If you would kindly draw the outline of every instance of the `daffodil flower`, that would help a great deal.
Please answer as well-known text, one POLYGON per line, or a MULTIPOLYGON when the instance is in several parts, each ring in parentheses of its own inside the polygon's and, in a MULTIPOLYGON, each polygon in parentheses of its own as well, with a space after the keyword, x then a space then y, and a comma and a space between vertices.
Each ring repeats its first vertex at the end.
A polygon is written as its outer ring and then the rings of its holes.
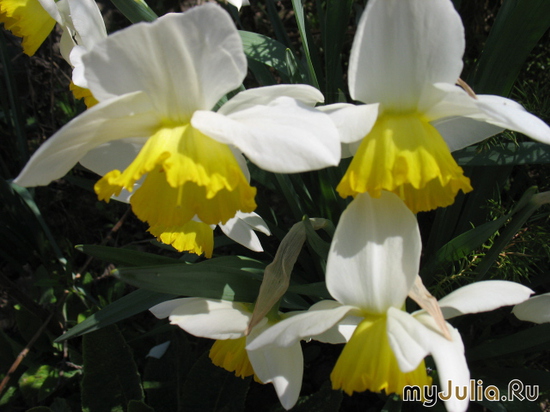
POLYGON ((158 318, 169 318, 171 324, 175 324, 192 335, 216 340, 210 351, 210 357, 214 364, 234 373, 239 377, 243 378, 254 375, 256 380, 263 383, 273 383, 282 405, 289 410, 296 402, 299 396, 303 372, 303 356, 299 342, 284 348, 270 348, 252 351, 245 349, 246 344, 252 342, 257 335, 271 327, 276 321, 265 318, 245 337, 245 332, 252 316, 252 305, 243 303, 199 298, 182 298, 160 303, 149 310, 158 318))
POLYGON ((91 51, 82 56, 86 81, 93 95, 100 103, 83 113, 65 126, 38 149, 14 183, 24 186, 45 185, 67 173, 77 161, 104 176, 94 186, 99 199, 107 201, 124 190, 131 192, 140 183, 130 199, 132 209, 139 219, 148 223, 153 234, 160 238, 163 233, 183 233, 185 225, 195 218, 208 225, 225 224, 239 212, 250 213, 256 208, 255 197, 256 189, 250 186, 244 156, 266 171, 288 173, 318 169, 338 163, 340 155, 338 133, 329 117, 313 107, 324 98, 318 90, 304 85, 282 85, 246 90, 229 100, 216 112, 211 111, 226 94, 240 87, 247 72, 246 60, 239 35, 228 14, 218 6, 209 3, 182 14, 168 14, 151 23, 139 23, 113 34, 95 45, 91 51))
POLYGON ((51 32, 57 22, 61 22, 61 18, 54 0, 0 0, 0 22, 16 36, 22 38, 22 45, 24 53, 30 56, 34 55, 37 50, 51 32))
POLYGON ((76 98, 83 98, 87 107, 91 107, 97 103, 97 101, 90 92, 84 74, 84 66, 81 59, 82 55, 89 51, 97 43, 107 37, 106 27, 100 11, 95 0, 61 0, 56 3, 61 19, 61 26, 63 30, 60 42, 60 52, 64 59, 73 67, 71 89, 76 98))
POLYGON ((249 0, 227 0, 228 2, 229 3, 233 5, 234 5, 239 11, 242 6, 250 5, 249 0))
POLYGON ((532 297, 524 302, 517 305, 513 308, 512 312, 518 319, 535 323, 545 323, 550 322, 550 292, 532 297))
POLYGON ((341 104, 325 108, 333 117, 340 129, 342 142, 346 146, 344 153, 354 156, 337 189, 342 198, 367 192, 377 198, 383 190, 397 194, 414 213, 452 204, 458 191, 468 192, 472 190, 469 180, 449 152, 473 144, 506 128, 523 133, 541 142, 550 143, 550 129, 543 121, 528 113, 517 103, 499 96, 479 95, 473 97, 455 84, 459 78, 463 66, 462 59, 465 45, 463 24, 451 1, 446 0, 370 0, 361 17, 351 51, 348 76, 350 94, 353 99, 366 104, 357 106, 341 104))
MULTIPOLYGON (((461 387, 468 386, 469 370, 465 360, 463 343, 457 330, 447 323, 451 340, 446 339, 432 316, 423 310, 410 314, 403 310, 406 299, 416 279, 420 260, 421 242, 418 226, 415 217, 395 194, 384 191, 378 199, 366 194, 358 194, 343 214, 336 230, 327 261, 326 278, 327 288, 336 301, 322 301, 312 306, 310 310, 275 324, 246 346, 250 350, 267 349, 274 346, 285 347, 294 345, 301 339, 313 338, 323 341, 336 342, 349 335, 350 325, 356 325, 331 374, 333 389, 342 389, 349 394, 366 390, 402 395, 403 388, 408 385, 431 385, 431 378, 426 371, 424 359, 430 353, 434 358, 442 388, 447 388, 448 382, 461 387), (342 333, 343 324, 348 332, 342 333)), ((439 301, 442 313, 447 318, 467 313, 475 313, 521 302, 527 299, 533 291, 521 285, 503 281, 487 281, 472 284, 459 289, 439 301)), ((448 410, 465 412, 468 402, 451 397, 446 404, 448 410)))

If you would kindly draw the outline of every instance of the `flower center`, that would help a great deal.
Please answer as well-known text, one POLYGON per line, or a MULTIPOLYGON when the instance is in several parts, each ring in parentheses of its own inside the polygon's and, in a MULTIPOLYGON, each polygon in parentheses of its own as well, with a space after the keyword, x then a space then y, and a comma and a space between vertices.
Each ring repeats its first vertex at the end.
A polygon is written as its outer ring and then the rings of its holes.
POLYGON ((213 229, 208 225, 202 222, 191 220, 183 225, 176 227, 167 228, 159 225, 153 226, 149 228, 149 232, 155 236, 163 243, 172 245, 177 251, 188 251, 200 255, 204 254, 207 259, 212 257, 214 242, 213 229))
POLYGON ((228 222, 239 210, 246 213, 251 212, 256 208, 255 198, 256 190, 250 186, 230 148, 204 135, 187 123, 182 126, 164 126, 148 139, 132 163, 122 172, 115 170, 108 173, 96 183, 95 190, 100 200, 108 201, 111 196, 120 194, 123 187, 131 192, 136 182, 145 175, 144 181, 129 201, 134 212, 139 219, 149 223, 152 232, 158 237, 173 237, 168 233, 182 232, 182 226, 195 217, 208 225, 228 222))
POLYGON ((379 117, 370 133, 363 139, 349 167, 337 188, 341 197, 354 196, 360 193, 368 192, 372 197, 379 197, 383 189, 397 194, 414 213, 452 204, 458 191, 469 192, 472 188, 467 178, 452 156, 445 142, 437 130, 418 114, 384 114, 379 117))
POLYGON ((426 373, 424 361, 412 372, 404 373, 400 370, 397 360, 390 346, 386 329, 386 317, 382 315, 369 315, 357 327, 349 341, 345 346, 331 374, 333 389, 342 389, 349 395, 367 390, 374 392, 386 391, 386 394, 395 393, 401 396, 403 388, 407 385, 431 385, 431 379, 426 373))

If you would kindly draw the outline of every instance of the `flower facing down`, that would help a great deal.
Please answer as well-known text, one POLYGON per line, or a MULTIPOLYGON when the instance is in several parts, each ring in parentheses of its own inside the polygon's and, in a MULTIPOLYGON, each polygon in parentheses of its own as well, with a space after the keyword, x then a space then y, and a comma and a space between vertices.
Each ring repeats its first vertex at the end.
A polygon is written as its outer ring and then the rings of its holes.
MULTIPOLYGON (((195 218, 208 225, 225 224, 239 212, 250 213, 256 208, 255 197, 256 189, 250 186, 245 157, 267 171, 289 173, 318 169, 338 163, 340 154, 337 132, 329 117, 312 107, 324 97, 313 87, 283 85, 243 91, 228 101, 216 112, 211 111, 226 94, 240 87, 247 71, 246 60, 239 35, 228 14, 218 6, 209 3, 182 14, 168 14, 151 23, 140 23, 107 37, 82 57, 87 85, 99 103, 69 123, 40 147, 14 182, 23 186, 44 185, 65 175, 77 161, 103 176, 94 187, 99 199, 107 201, 125 190, 133 193, 129 201, 136 216, 149 224, 151 233, 160 238, 166 233, 184 233, 186 224, 195 218)), ((171 241, 177 244, 177 235, 170 235, 171 241)))
MULTIPOLYGON (((347 342, 331 374, 332 387, 350 394, 367 390, 401 395, 406 385, 431 385, 431 377, 427 375, 423 359, 431 353, 436 364, 439 378, 444 389, 451 380, 453 385, 468 386, 469 372, 460 335, 451 325, 447 324, 451 339, 445 338, 432 316, 423 310, 410 314, 402 310, 417 276, 421 249, 421 240, 415 217, 397 196, 384 191, 378 199, 362 194, 358 195, 343 214, 336 230, 329 253, 326 276, 327 288, 336 301, 322 301, 312 306, 308 312, 302 313, 280 322, 264 332, 248 345, 246 349, 253 350, 292 346, 301 339, 311 338, 331 343, 338 342, 337 336, 342 325, 356 325, 355 330, 347 342)), ((475 283, 457 290, 439 301, 443 315, 447 318, 467 313, 475 313, 521 302, 527 299, 533 291, 521 285, 503 281, 489 281, 475 283)), ((466 411, 468 401, 450 398, 446 404, 449 411, 466 411)))
POLYGON ((367 192, 377 198, 383 189, 397 194, 414 213, 452 204, 457 193, 473 190, 469 181, 449 152, 477 142, 506 128, 520 132, 545 143, 550 143, 550 129, 543 121, 528 113, 517 103, 499 96, 479 95, 475 98, 456 85, 462 70, 462 57, 465 45, 463 25, 450 0, 370 0, 361 18, 351 51, 348 76, 351 98, 366 104, 358 106, 340 104, 328 106, 323 110, 331 112, 340 129, 342 142, 353 159, 337 189, 343 198, 367 192))
POLYGON ((210 357, 213 363, 229 371, 242 378, 253 375, 256 380, 263 383, 273 383, 282 405, 289 410, 296 402, 300 392, 303 370, 303 358, 300 343, 283 348, 270 348, 251 351, 245 349, 246 344, 252 342, 258 334, 270 328, 275 321, 265 318, 245 337, 245 331, 252 316, 252 305, 243 303, 199 298, 182 298, 160 303, 149 310, 158 318, 169 318, 171 324, 177 325, 190 334, 197 336, 216 340, 210 351, 210 357))

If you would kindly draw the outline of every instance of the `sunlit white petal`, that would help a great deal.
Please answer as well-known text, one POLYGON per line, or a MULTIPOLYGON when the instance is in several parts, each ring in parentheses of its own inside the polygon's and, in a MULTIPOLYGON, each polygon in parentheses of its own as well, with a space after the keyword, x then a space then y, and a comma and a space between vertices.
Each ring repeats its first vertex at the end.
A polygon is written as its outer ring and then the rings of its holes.
POLYGON ((108 39, 97 44, 92 51, 82 57, 85 67, 85 77, 94 96, 100 101, 134 91, 143 91, 150 95, 156 108, 172 120, 178 119, 188 121, 193 111, 200 109, 211 110, 219 99, 228 92, 239 87, 246 74, 246 59, 242 49, 241 40, 229 15, 218 6, 209 3, 182 13, 165 15, 152 23, 139 23, 111 35, 108 39), (204 27, 208 27, 208 35, 205 35, 204 27))
POLYGON ((401 307, 418 273, 421 245, 420 235, 416 218, 397 196, 388 192, 382 192, 381 198, 376 199, 367 194, 360 194, 351 203, 341 216, 331 246, 327 263, 327 287, 332 296, 342 304, 355 306, 373 313, 385 313, 389 307, 401 307))
POLYGON ((63 177, 88 151, 110 141, 132 137, 148 137, 161 120, 158 113, 153 110, 150 100, 146 95, 140 92, 136 92, 118 97, 97 105, 88 110, 67 124, 43 144, 33 155, 19 176, 15 179, 15 183, 22 186, 32 186, 47 185, 53 180, 63 177))
POLYGON ((340 103, 318 107, 319 110, 329 115, 339 132, 342 143, 352 143, 358 141, 366 136, 372 128, 378 116, 378 104, 358 105, 340 103))
POLYGON ((439 302, 443 315, 447 319, 464 314, 484 312, 493 310, 500 307, 517 304, 527 300, 534 291, 520 284, 514 282, 495 280, 477 282, 461 287, 443 298, 439 302))
POLYGON ((161 303, 149 309, 158 318, 169 318, 171 324, 175 324, 186 331, 196 336, 214 339, 235 339, 244 336, 244 332, 252 315, 248 308, 242 303, 199 298, 182 298, 161 303))
POLYGON ((350 57, 349 72, 349 87, 352 98, 366 103, 380 103, 385 108, 389 107, 399 110, 407 110, 416 109, 423 89, 426 85, 441 82, 453 84, 459 76, 462 69, 462 57, 465 45, 463 28, 460 18, 449 1, 399 0, 370 0, 358 26, 350 57))
POLYGON ((268 171, 279 173, 292 173, 318 169, 337 165, 340 159, 340 144, 337 130, 328 116, 315 109, 288 97, 279 97, 268 104, 252 106, 228 115, 206 111, 196 111, 190 123, 203 133, 222 143, 234 145, 247 156, 249 160, 268 171))

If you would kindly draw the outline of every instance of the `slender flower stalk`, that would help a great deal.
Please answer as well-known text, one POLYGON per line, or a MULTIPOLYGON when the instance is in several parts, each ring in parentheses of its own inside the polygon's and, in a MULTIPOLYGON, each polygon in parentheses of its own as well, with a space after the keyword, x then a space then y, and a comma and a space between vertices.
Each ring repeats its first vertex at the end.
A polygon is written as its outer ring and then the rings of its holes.
MULTIPOLYGON (((368 390, 402 395, 403 388, 408 385, 431 385, 431 377, 427 374, 423 359, 430 354, 434 357, 441 385, 445 388, 451 380, 453 385, 468 386, 469 372, 460 333, 448 323, 445 335, 433 317, 424 309, 410 314, 404 311, 405 300, 413 288, 417 276, 420 259, 421 241, 418 226, 413 214, 395 194, 383 192, 379 198, 373 198, 368 194, 358 194, 340 218, 329 253, 326 276, 327 288, 336 301, 322 301, 312 306, 310 310, 282 321, 265 331, 247 346, 248 350, 267 349, 274 346, 285 347, 294 345, 301 339, 314 339, 331 343, 347 342, 331 374, 333 389, 343 389, 348 394, 368 390)), ((517 283, 502 281, 487 281, 472 284, 459 289, 439 301, 441 312, 446 319, 466 313, 475 313, 524 302, 533 291, 517 283)), ((468 401, 451 398, 446 403, 448 411, 466 411, 468 401)))

